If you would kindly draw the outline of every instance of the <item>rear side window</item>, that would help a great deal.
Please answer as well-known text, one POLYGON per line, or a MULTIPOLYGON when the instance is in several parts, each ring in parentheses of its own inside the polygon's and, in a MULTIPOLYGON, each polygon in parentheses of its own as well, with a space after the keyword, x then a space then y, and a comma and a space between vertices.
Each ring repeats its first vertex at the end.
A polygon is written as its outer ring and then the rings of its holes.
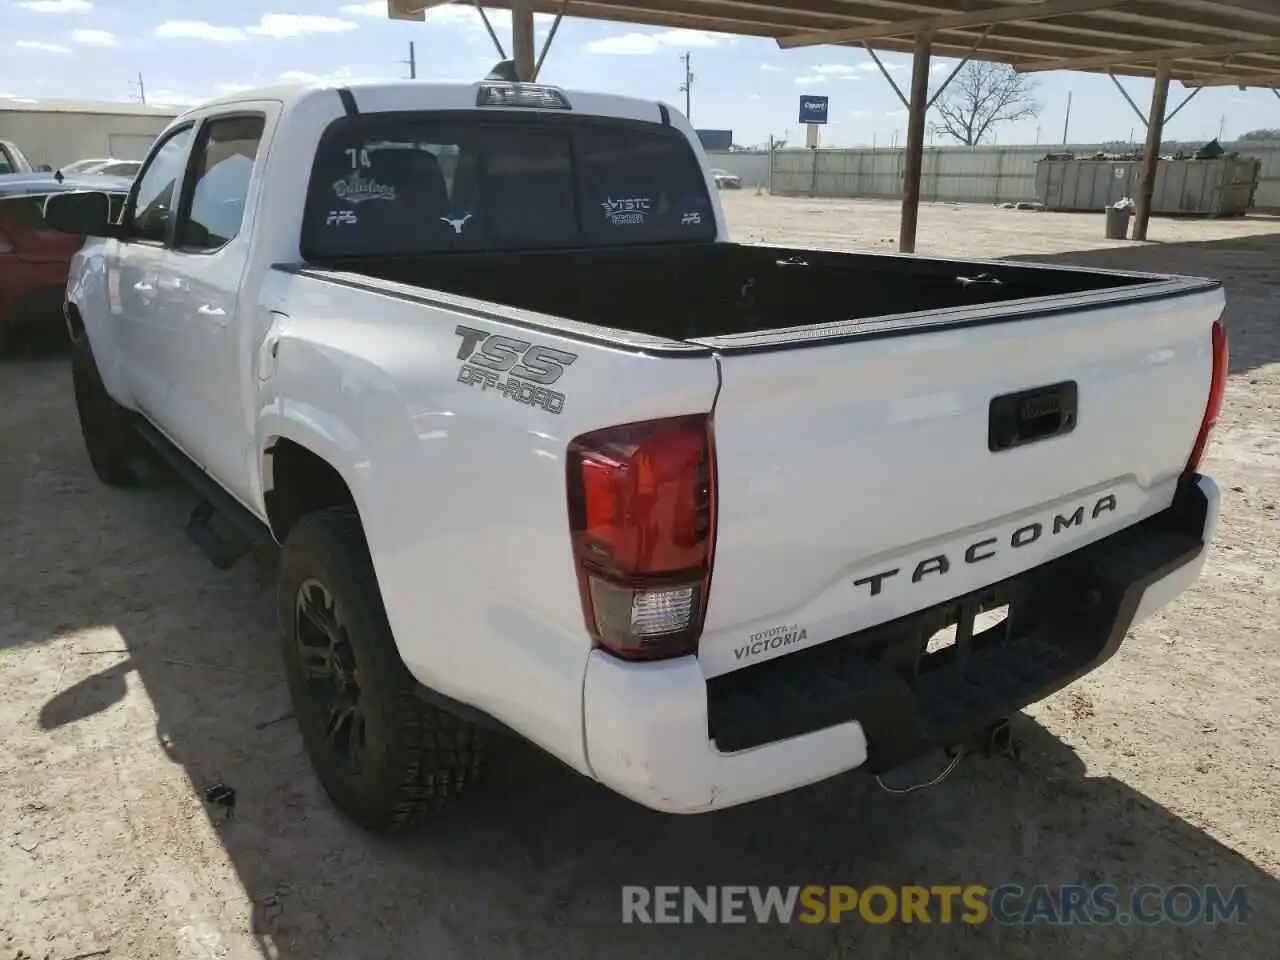
POLYGON ((539 118, 493 120, 472 115, 454 121, 421 115, 364 116, 335 122, 322 139, 313 168, 301 246, 307 260, 369 255, 405 255, 454 251, 507 251, 713 239, 716 232, 711 204, 694 152, 676 131, 653 124, 564 122, 539 118))
POLYGON ((178 248, 199 251, 213 251, 226 244, 238 234, 243 220, 250 182, 265 123, 261 115, 213 119, 206 124, 197 145, 187 210, 178 223, 178 248))

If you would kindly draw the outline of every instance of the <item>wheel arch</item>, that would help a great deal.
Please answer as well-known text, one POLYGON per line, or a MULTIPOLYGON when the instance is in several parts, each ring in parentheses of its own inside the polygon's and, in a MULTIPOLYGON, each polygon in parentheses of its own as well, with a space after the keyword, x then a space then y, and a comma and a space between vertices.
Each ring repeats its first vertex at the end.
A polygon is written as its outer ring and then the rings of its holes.
POLYGON ((322 446, 282 434, 275 434, 267 438, 262 448, 261 461, 264 507, 273 537, 281 544, 299 519, 318 510, 349 505, 361 516, 353 486, 331 458, 317 452, 315 447, 322 446))

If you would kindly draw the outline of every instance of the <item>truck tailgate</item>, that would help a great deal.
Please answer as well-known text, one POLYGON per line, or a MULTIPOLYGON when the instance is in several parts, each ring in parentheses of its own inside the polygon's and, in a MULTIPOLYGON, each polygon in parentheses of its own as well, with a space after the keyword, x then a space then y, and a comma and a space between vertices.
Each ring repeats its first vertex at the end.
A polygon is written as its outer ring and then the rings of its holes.
POLYGON ((1212 380, 1211 324, 1223 313, 1224 295, 1215 283, 1188 281, 1165 296, 1112 300, 1093 307, 1037 304, 1014 319, 1012 303, 951 325, 903 323, 774 339, 742 337, 703 341, 717 350, 722 381, 714 412, 718 491, 714 566, 699 657, 709 677, 812 646, 969 593, 1084 546, 1168 507, 1197 435, 1212 380))

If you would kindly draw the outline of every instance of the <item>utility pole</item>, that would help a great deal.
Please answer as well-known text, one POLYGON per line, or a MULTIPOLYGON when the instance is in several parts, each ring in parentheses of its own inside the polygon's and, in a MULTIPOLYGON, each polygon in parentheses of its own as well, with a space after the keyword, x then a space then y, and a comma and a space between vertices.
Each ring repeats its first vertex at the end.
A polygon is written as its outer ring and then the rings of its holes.
POLYGON ((137 72, 137 78, 136 82, 131 81, 129 86, 136 86, 140 103, 144 105, 146 104, 145 93, 145 88, 142 71, 137 72))
POLYGON ((409 69, 410 79, 416 79, 416 66, 415 45, 413 41, 409 41, 409 58, 406 60, 397 61, 408 65, 409 69))
POLYGON ((1070 118, 1072 101, 1072 92, 1069 91, 1062 139, 1062 145, 1066 145, 1068 141, 1068 135, 1070 118))
POLYGON ((684 82, 678 89, 685 94, 686 107, 685 112, 686 118, 691 119, 691 92, 694 79, 694 75, 691 70, 691 53, 687 52, 680 58, 684 64, 685 72, 684 82))

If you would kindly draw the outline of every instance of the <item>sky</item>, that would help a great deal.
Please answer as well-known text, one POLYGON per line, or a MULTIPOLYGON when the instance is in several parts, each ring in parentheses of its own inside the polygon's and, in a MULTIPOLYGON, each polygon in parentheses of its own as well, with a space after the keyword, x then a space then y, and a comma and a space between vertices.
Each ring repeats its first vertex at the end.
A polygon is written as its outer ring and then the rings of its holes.
MULTIPOLYGON (((428 11, 426 22, 389 21, 384 0, 149 0, 0 0, 0 97, 138 100, 137 75, 141 70, 148 104, 187 104, 238 89, 290 81, 408 77, 409 43, 415 42, 419 79, 478 80, 500 59, 473 6, 449 5, 428 11)), ((548 83, 662 100, 684 110, 682 55, 690 54, 693 74, 691 118, 698 128, 729 129, 739 145, 763 143, 771 136, 799 144, 805 139, 797 117, 800 94, 830 96, 830 122, 822 131, 822 146, 891 145, 904 140, 907 111, 865 51, 831 46, 781 51, 773 41, 684 30, 640 27, 564 17, 538 79, 548 83)), ((999 143, 1061 143, 1069 94, 1071 143, 1093 143, 1144 137, 1141 121, 1105 75, 1057 72, 1036 75, 1039 118, 997 129, 999 143)), ((1212 88, 1202 92, 1166 126, 1166 140, 1205 140, 1223 134, 1227 140, 1251 129, 1280 126, 1280 100, 1268 90, 1212 88)), ((904 54, 880 55, 903 91, 909 82, 910 61, 904 54)), ((1151 81, 1131 77, 1120 81, 1144 111, 1150 99, 1151 81)), ((488 12, 499 38, 510 52, 510 17, 504 10, 488 12)), ((933 64, 934 88, 946 77, 954 61, 942 59, 933 64)), ((535 28, 539 50, 552 18, 539 16, 535 28)), ((1171 108, 1189 92, 1175 82, 1171 89, 1171 108)))

